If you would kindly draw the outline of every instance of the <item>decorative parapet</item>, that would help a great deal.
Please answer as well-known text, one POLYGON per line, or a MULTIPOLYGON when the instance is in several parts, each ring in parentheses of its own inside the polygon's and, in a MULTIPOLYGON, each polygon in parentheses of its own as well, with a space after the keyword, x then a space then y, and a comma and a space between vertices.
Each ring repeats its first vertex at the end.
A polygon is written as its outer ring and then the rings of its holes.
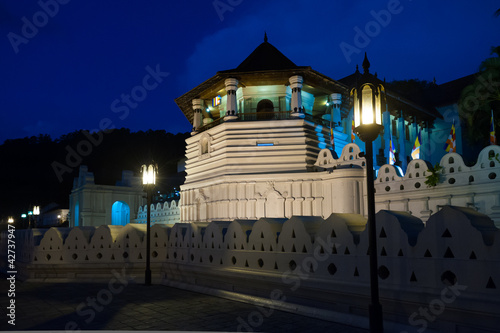
MULTIPOLYGON (((466 166, 461 156, 456 153, 449 153, 443 156, 439 164, 442 168, 440 172, 440 181, 435 188, 447 186, 451 188, 461 185, 490 184, 500 180, 497 176, 500 171, 500 162, 495 159, 496 154, 500 154, 500 146, 490 146, 483 149, 480 153, 476 164, 471 167, 466 166)), ((422 160, 412 160, 409 164, 405 175, 401 177, 394 166, 385 164, 381 167, 376 182, 376 188, 382 188, 381 184, 392 187, 388 191, 399 188, 401 190, 409 189, 413 191, 418 190, 429 190, 429 188, 425 183, 426 178, 430 173, 429 169, 430 165, 426 162, 422 160), (397 184, 404 186, 393 186, 397 184)))
MULTIPOLYGON (((151 259, 153 274, 157 282, 174 283, 248 293, 252 293, 253 287, 278 289, 288 292, 287 301, 293 302, 291 295, 308 299, 310 304, 319 304, 328 300, 347 309, 369 298, 368 232, 365 218, 355 214, 333 214, 328 218, 295 216, 289 219, 264 218, 257 220, 216 221, 209 223, 177 223, 173 226, 156 224, 151 229, 151 259)), ((439 317, 437 321, 453 318, 453 325, 469 326, 479 319, 498 318, 500 309, 490 306, 500 298, 500 232, 488 217, 469 208, 445 206, 425 223, 407 213, 382 210, 376 214, 379 264, 380 292, 382 300, 394 304, 385 310, 393 318, 407 318, 455 284, 461 285, 463 295, 455 299, 452 306, 446 308, 447 316, 439 317)), ((126 267, 132 269, 138 280, 142 279, 145 262, 145 224, 129 224, 125 226, 78 227, 70 229, 48 229, 37 244, 34 229, 16 231, 16 247, 32 253, 21 257, 16 265, 18 269, 28 271, 19 275, 37 280, 56 279, 81 281, 107 277, 111 270, 126 267)), ((6 231, 0 241, 0 267, 6 267, 6 231)))
MULTIPOLYGON (((151 224, 174 224, 180 222, 180 209, 178 200, 172 200, 170 203, 168 202, 153 204, 151 204, 151 224)), ((133 221, 136 223, 146 223, 147 215, 147 205, 139 207, 136 220, 133 221)))
POLYGON ((365 167, 365 158, 359 155, 361 152, 359 146, 353 143, 345 145, 342 151, 341 156, 337 159, 334 158, 330 149, 326 148, 323 149, 319 152, 318 157, 314 165, 326 169, 332 169, 349 166, 350 167, 355 166, 365 167))
POLYGON ((450 205, 475 208, 474 209, 487 215, 500 225, 500 176, 500 162, 495 158, 500 152, 500 146, 488 146, 481 151, 475 166, 469 167, 463 162, 462 157, 456 153, 449 153, 443 156, 439 164, 442 168, 439 172, 439 180, 435 186, 426 184, 427 177, 431 174, 430 165, 422 160, 411 160, 404 176, 400 175, 397 168, 391 165, 383 165, 379 170, 375 184, 377 209, 385 209, 406 211, 426 221, 430 215, 437 212, 445 205, 450 205))
MULTIPOLYGON (((449 153, 443 156, 439 164, 442 168, 439 172, 439 182, 434 186, 429 186, 426 182, 431 172, 431 165, 423 160, 413 160, 408 163, 406 173, 402 176, 400 168, 387 164, 380 167, 375 181, 376 201, 377 210, 383 209, 408 212, 421 219, 425 222, 432 214, 438 212, 442 206, 449 205, 471 207, 482 213, 487 215, 500 225, 500 162, 498 158, 500 151, 500 146, 492 145, 483 149, 478 156, 477 163, 471 167, 467 166, 460 155, 456 153, 449 153)), ((360 148, 354 144, 349 144, 344 147, 340 158, 334 159, 329 149, 320 150, 315 166, 329 170, 350 166, 365 167, 364 158, 360 156, 360 148)))
MULTIPOLYGON (((287 267, 275 266, 276 255, 300 263, 302 256, 313 255, 316 250, 329 256, 329 261, 336 261, 339 256, 349 256, 354 264, 359 260, 365 260, 368 249, 368 237, 365 218, 356 214, 333 214, 328 218, 305 216, 295 216, 289 219, 273 218, 262 218, 258 220, 215 221, 208 223, 177 223, 171 226, 157 224, 151 228, 151 243, 152 259, 164 262, 181 262, 193 264, 220 265, 221 257, 224 267, 232 267, 236 264, 227 259, 234 255, 237 262, 250 269, 263 269, 286 271, 287 267), (259 265, 259 257, 266 266, 259 265), (218 260, 214 263, 215 253, 218 260), (249 255, 256 260, 249 260, 249 255), (165 254, 160 255, 159 249, 165 254)), ((425 223, 408 213, 383 210, 377 213, 377 236, 379 240, 379 255, 403 260, 433 258, 437 260, 451 259, 500 260, 500 232, 491 219, 469 208, 446 206, 425 223)), ((38 229, 18 230, 19 247, 32 250, 34 255, 23 257, 22 261, 37 264, 61 265, 78 262, 82 263, 145 262, 146 225, 141 224, 129 224, 125 226, 80 227, 70 228, 52 228, 43 233, 38 244, 34 235, 38 233, 38 229)), ((466 277, 467 267, 456 266, 457 274, 466 277)), ((494 280, 500 282, 500 270, 490 267, 498 275, 494 280)), ((388 267, 389 271, 397 270, 399 266, 394 266, 388 267)), ((424 266, 418 275, 426 275, 424 266)), ((2 235, 2 242, 6 242, 5 231, 2 235)))

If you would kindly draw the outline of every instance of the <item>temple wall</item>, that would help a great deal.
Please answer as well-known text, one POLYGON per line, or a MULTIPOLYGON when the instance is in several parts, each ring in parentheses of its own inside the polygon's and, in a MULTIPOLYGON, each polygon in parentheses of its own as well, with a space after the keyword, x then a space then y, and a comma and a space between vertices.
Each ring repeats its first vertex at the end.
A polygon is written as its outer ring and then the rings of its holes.
MULTIPOLYGON (((408 212, 426 222, 431 215, 439 211, 442 206, 447 205, 470 207, 481 213, 488 215, 500 227, 500 163, 497 159, 500 153, 500 146, 493 145, 484 148, 478 156, 476 164, 470 167, 465 165, 461 156, 455 153, 449 153, 443 156, 439 164, 442 168, 439 172, 439 180, 435 186, 426 185, 427 177, 432 173, 429 169, 430 165, 424 160, 413 160, 409 163, 405 174, 401 175, 401 169, 391 165, 384 165, 379 169, 375 182, 375 191, 376 211, 383 210, 391 210, 408 212)), ((359 147, 354 144, 348 144, 344 149, 339 159, 334 159, 328 149, 321 150, 315 165, 328 170, 334 174, 339 171, 348 164, 359 165, 363 167, 364 158, 359 156, 359 147)), ((366 202, 366 196, 364 195, 362 202, 366 202)))
MULTIPOLYGON (((174 224, 180 222, 180 212, 179 201, 173 200, 170 202, 168 202, 153 204, 152 203, 150 209, 151 213, 151 225, 158 224, 174 224)), ((137 218, 132 222, 136 223, 147 223, 147 205, 139 206, 137 214, 137 218)))
POLYGON ((364 213, 364 207, 358 198, 365 192, 364 170, 351 168, 338 171, 334 173, 320 172, 293 174, 281 174, 257 176, 252 176, 250 180, 236 176, 228 176, 209 181, 197 183, 197 187, 185 188, 181 194, 181 222, 244 219, 258 219, 263 217, 278 218, 289 218, 296 215, 326 217, 335 212, 344 213, 364 213))
POLYGON ((429 186, 425 183, 430 172, 425 161, 421 160, 412 160, 409 164, 405 175, 400 175, 395 167, 390 165, 385 165, 380 168, 375 184, 376 193, 375 197, 377 210, 384 209, 406 211, 426 222, 431 214, 438 212, 442 206, 447 205, 470 207, 488 216, 494 220, 497 226, 500 226, 500 163, 495 156, 500 153, 500 146, 488 146, 481 151, 475 165, 470 167, 466 166, 461 156, 455 153, 450 153, 443 156, 439 164, 443 168, 439 173, 439 183, 435 186, 429 186))
MULTIPOLYGON (((268 298, 272 290, 279 289, 285 295, 287 303, 307 305, 353 315, 366 315, 369 293, 368 237, 364 217, 357 214, 337 213, 326 218, 295 216, 289 219, 263 218, 255 220, 242 220, 187 223, 177 223, 171 226, 157 224, 151 228, 151 258, 154 282, 171 285, 180 284, 186 288, 203 287, 268 298)), ((440 330, 451 328, 465 331, 473 323, 477 329, 497 328, 497 320, 500 315, 498 300, 500 293, 500 232, 489 218, 471 208, 444 206, 441 210, 430 216, 427 223, 407 213, 383 210, 377 213, 377 232, 380 291, 385 319, 408 324, 413 313, 442 298, 443 292, 448 292, 446 308, 428 327, 440 330), (454 289, 458 295, 450 294, 454 289)), ((131 224, 126 226, 81 227, 62 229, 53 228, 41 233, 36 229, 16 231, 16 248, 20 250, 17 264, 20 278, 37 281, 108 280, 112 270, 127 267, 139 283, 142 279, 145 259, 145 225, 131 224)), ((6 261, 6 233, 1 234, 1 260, 6 261)))

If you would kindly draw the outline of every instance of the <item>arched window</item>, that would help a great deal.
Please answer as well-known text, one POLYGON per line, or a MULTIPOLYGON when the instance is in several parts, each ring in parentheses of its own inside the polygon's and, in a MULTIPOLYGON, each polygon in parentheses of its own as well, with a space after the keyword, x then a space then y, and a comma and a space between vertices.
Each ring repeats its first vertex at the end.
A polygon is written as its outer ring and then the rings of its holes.
POLYGON ((267 99, 262 99, 257 105, 257 119, 260 120, 269 120, 273 118, 274 116, 274 107, 272 101, 271 101, 267 99))
POLYGON ((208 140, 206 137, 202 139, 200 145, 201 143, 201 154, 205 154, 208 153, 208 140))
POLYGON ((130 223, 130 210, 129 205, 124 202, 120 201, 116 201, 112 206, 112 225, 121 225, 123 226, 129 223, 130 223))
POLYGON ((209 134, 203 133, 200 138, 199 141, 199 153, 198 153, 201 158, 206 158, 210 156, 211 148, 211 138, 209 134))

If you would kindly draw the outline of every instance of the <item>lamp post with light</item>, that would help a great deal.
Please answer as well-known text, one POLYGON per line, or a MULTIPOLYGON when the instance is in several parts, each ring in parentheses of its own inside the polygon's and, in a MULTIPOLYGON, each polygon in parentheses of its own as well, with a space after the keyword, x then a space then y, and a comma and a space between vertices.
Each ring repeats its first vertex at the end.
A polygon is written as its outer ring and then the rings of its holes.
POLYGON ((354 115, 355 127, 354 131, 365 144, 365 150, 367 186, 368 229, 369 235, 370 286, 371 294, 371 303, 369 307, 370 332, 383 332, 383 316, 382 309, 379 299, 376 228, 375 213, 374 180, 373 163, 373 142, 378 136, 383 129, 382 122, 382 105, 385 104, 385 89, 378 79, 369 73, 369 68, 370 64, 365 53, 365 57, 363 63, 364 72, 356 83, 350 94, 353 99, 354 105, 354 115))
POLYGON ((147 220, 146 243, 146 260, 145 281, 145 285, 149 286, 151 283, 150 255, 150 214, 152 195, 156 182, 157 168, 156 164, 151 164, 147 165, 142 165, 143 185, 147 194, 147 220))
POLYGON ((34 206, 33 210, 34 220, 34 225, 36 228, 38 224, 38 220, 40 213, 40 207, 38 206, 34 206))
POLYGON ((33 211, 28 211, 28 227, 29 229, 32 228, 32 221, 33 211))

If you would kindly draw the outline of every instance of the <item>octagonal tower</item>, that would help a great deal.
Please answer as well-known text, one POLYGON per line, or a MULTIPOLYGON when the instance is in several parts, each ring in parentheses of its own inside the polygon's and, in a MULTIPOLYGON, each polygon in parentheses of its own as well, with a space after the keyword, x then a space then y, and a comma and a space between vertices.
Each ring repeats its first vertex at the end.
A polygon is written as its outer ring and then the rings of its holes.
POLYGON ((267 37, 236 69, 222 71, 175 100, 177 104, 193 126, 192 136, 186 140, 186 182, 181 188, 181 221, 227 220, 236 218, 287 217, 294 215, 324 215, 320 204, 312 202, 324 191, 310 179, 316 177, 314 164, 321 149, 332 148, 332 143, 342 147, 351 140, 340 130, 336 132, 335 127, 340 125, 341 113, 348 114, 348 103, 341 103, 347 96, 346 86, 306 66, 297 66, 267 41, 267 37), (291 201, 311 201, 306 205, 291 203, 291 201), (330 126, 335 132, 335 143, 331 139, 330 126), (309 179, 304 183, 300 179, 309 179))

